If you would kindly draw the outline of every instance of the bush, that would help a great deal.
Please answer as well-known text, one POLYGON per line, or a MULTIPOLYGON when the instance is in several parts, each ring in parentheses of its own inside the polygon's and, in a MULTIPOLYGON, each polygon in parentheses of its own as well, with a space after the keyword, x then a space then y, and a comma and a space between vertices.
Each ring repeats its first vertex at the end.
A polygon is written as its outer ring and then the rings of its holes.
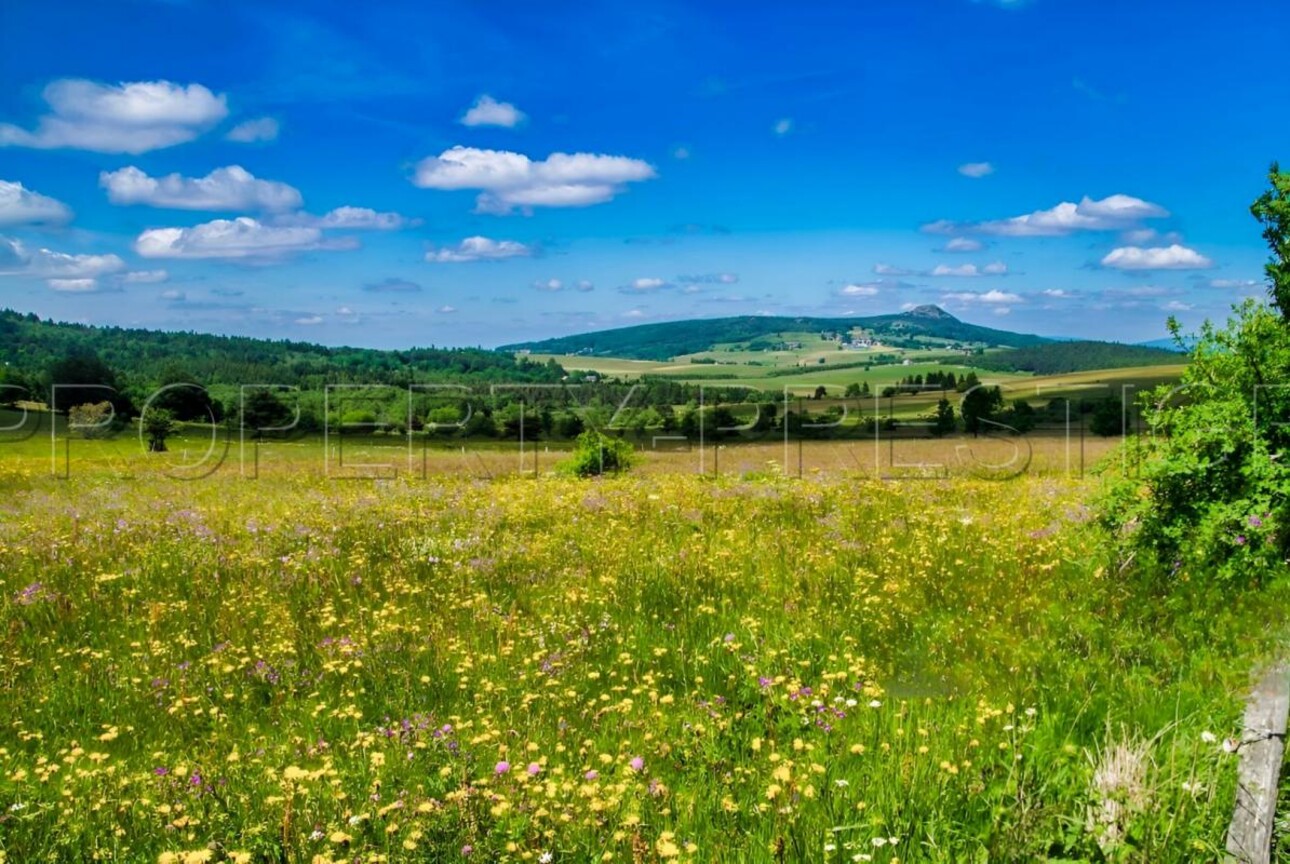
POLYGON ((1150 438, 1130 445, 1139 448, 1138 469, 1112 486, 1105 515, 1116 532, 1125 558, 1134 557, 1156 571, 1177 574, 1194 568, 1226 580, 1252 581, 1290 559, 1290 469, 1285 459, 1290 445, 1290 393, 1284 383, 1290 375, 1290 329, 1266 306, 1251 300, 1240 306, 1225 329, 1204 325, 1191 362, 1178 389, 1163 386, 1149 395, 1144 413, 1150 438))
POLYGON ((617 473, 629 470, 635 461, 635 454, 630 444, 624 440, 610 437, 593 430, 589 430, 579 435, 572 456, 561 466, 573 475, 586 478, 611 473, 617 473))
MULTIPOLYGON (((1147 397, 1144 412, 1150 438, 1133 442, 1138 469, 1111 486, 1103 517, 1114 531, 1125 561, 1135 560, 1151 573, 1186 578, 1193 571, 1229 582, 1252 583, 1284 570, 1290 559, 1290 388, 1290 245, 1290 178, 1272 166, 1271 189, 1251 209, 1263 224, 1273 258, 1267 268, 1272 306, 1249 299, 1234 309, 1234 315, 1222 329, 1205 322, 1179 388, 1161 387, 1147 397)), ((1184 341, 1176 320, 1169 327, 1180 347, 1184 341)))

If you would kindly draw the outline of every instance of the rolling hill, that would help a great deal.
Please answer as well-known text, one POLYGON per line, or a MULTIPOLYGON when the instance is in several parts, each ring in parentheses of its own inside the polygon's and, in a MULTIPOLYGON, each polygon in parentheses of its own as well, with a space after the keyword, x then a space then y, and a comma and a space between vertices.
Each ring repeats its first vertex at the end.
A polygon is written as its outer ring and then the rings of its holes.
MULTIPOLYGON (((540 354, 573 355, 656 361, 712 350, 717 346, 754 342, 787 333, 816 332, 845 333, 859 329, 891 347, 932 347, 936 344, 956 343, 965 346, 1021 349, 1061 344, 1058 340, 990 328, 964 322, 934 305, 924 305, 901 313, 864 317, 831 318, 752 316, 676 321, 641 325, 503 346, 500 350, 527 351, 540 354)), ((1122 365, 1153 362, 1145 355, 1122 365)))

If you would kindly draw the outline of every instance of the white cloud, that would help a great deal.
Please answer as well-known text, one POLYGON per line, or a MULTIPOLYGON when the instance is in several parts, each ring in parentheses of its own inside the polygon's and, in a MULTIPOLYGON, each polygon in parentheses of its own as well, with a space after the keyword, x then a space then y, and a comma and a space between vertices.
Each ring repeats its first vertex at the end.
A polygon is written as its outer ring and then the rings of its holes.
POLYGON ((877 263, 872 268, 874 273, 878 275, 891 276, 903 276, 912 275, 912 271, 884 263, 877 263))
POLYGON ((1254 280, 1239 280, 1233 279, 1217 278, 1209 281, 1208 286, 1212 288, 1223 289, 1247 289, 1264 287, 1264 283, 1254 280))
POLYGON ((554 278, 546 280, 541 280, 533 282, 533 287, 537 290, 549 292, 558 292, 564 289, 563 283, 560 279, 554 278))
POLYGON ((322 324, 324 320, 320 315, 312 315, 310 316, 306 316, 295 319, 294 323, 298 325, 307 326, 312 326, 322 324))
POLYGON ((242 122, 233 127, 225 136, 226 140, 241 143, 267 142, 276 140, 280 131, 280 124, 276 119, 269 117, 263 117, 242 122))
POLYGON ((8 145, 37 148, 74 148, 98 152, 138 154, 191 141, 224 118, 228 113, 225 95, 217 96, 200 84, 179 85, 166 81, 138 82, 107 85, 80 79, 65 79, 51 82, 42 92, 51 112, 40 118, 34 132, 11 124, 0 124, 0 146, 8 145))
POLYGON ((165 269, 156 269, 158 270, 136 271, 127 272, 120 277, 121 281, 127 284, 154 284, 168 281, 169 275, 165 269))
POLYGON ((680 160, 686 160, 690 158, 691 152, 689 148, 685 146, 677 146, 672 151, 673 158, 680 160))
POLYGON ((333 209, 321 217, 302 212, 282 215, 274 219, 275 224, 332 229, 346 229, 397 230, 409 224, 410 220, 395 212, 379 212, 370 208, 343 206, 333 209))
POLYGON ((458 312, 457 308, 450 305, 445 305, 440 307, 436 311, 440 314, 452 314, 458 312))
POLYGON ((576 286, 576 290, 580 292, 589 292, 594 291, 595 287, 591 281, 587 280, 580 280, 576 286))
POLYGON ((503 240, 495 240, 481 236, 474 236, 463 239, 456 247, 446 247, 426 252, 425 261, 433 263, 448 263, 496 260, 518 257, 530 257, 533 253, 533 249, 517 241, 503 240))
POLYGON ((877 295, 880 289, 875 284, 858 284, 852 283, 844 286, 836 292, 841 296, 848 297, 865 297, 877 295))
POLYGON ((0 227, 30 224, 62 224, 72 219, 72 211, 63 203, 25 188, 22 183, 0 180, 0 227))
POLYGON ((1064 289, 1044 289, 1041 293, 1047 297, 1059 299, 1069 298, 1073 296, 1070 292, 1065 291, 1064 289))
POLYGON ((510 103, 498 101, 488 94, 484 94, 477 98, 474 104, 465 114, 460 121, 462 125, 471 127, 482 126, 495 126, 513 128, 525 119, 525 114, 510 103))
POLYGON ((126 263, 116 254, 72 254, 59 252, 44 248, 29 251, 22 242, 0 237, 0 275, 23 275, 41 278, 58 278, 63 279, 94 278, 126 270, 126 263))
POLYGON ((974 264, 949 265, 939 264, 926 274, 935 277, 976 277, 992 275, 1005 275, 1009 272, 1006 263, 996 261, 979 268, 974 264))
POLYGON ((672 288, 672 284, 663 279, 656 277, 639 277, 626 285, 618 287, 621 293, 632 294, 648 294, 672 288))
POLYGON ((981 241, 973 239, 961 237, 955 237, 948 241, 945 246, 943 251, 957 253, 967 253, 979 251, 985 246, 981 241))
POLYGON ((656 177, 655 169, 646 162, 626 157, 583 153, 555 153, 543 160, 535 161, 520 153, 457 146, 418 162, 412 181, 417 187, 444 190, 478 189, 476 207, 479 212, 506 214, 517 208, 546 207, 581 207, 607 202, 625 189, 626 184, 656 177))
POLYGON ((791 133, 794 127, 794 121, 790 118, 780 118, 774 125, 772 130, 776 136, 783 137, 791 133))
POLYGON ((174 301, 182 301, 186 300, 187 296, 185 292, 177 289, 169 289, 162 292, 159 296, 163 299, 174 301))
POLYGON ((991 163, 987 162, 973 162, 961 165, 957 169, 959 173, 970 178, 979 179, 995 172, 995 170, 991 163))
POLYGON ((943 294, 943 300, 965 303, 980 303, 990 305, 1017 303, 1022 302, 1022 298, 1017 294, 999 291, 997 289, 982 293, 964 292, 943 294))
POLYGON ((163 228, 146 230, 139 235, 134 244, 135 251, 143 258, 239 259, 272 258, 308 250, 346 247, 325 242, 318 228, 269 226, 247 216, 231 220, 215 220, 188 228, 163 228))
POLYGON ((1213 262, 1193 249, 1176 244, 1165 247, 1146 247, 1128 246, 1114 249, 1101 260, 1102 266, 1121 270, 1171 270, 1204 269, 1212 266, 1213 262))
POLYGON ((1144 219, 1168 217, 1168 211, 1156 204, 1123 194, 1116 194, 1100 200, 1094 200, 1086 196, 1079 203, 1063 202, 1050 209, 1005 219, 973 223, 960 223, 944 220, 924 225, 922 231, 930 233, 952 234, 971 233, 1014 237, 1041 236, 1064 236, 1077 231, 1123 230, 1144 219))
POLYGON ((177 173, 155 178, 132 166, 100 174, 100 186, 107 190, 109 201, 121 205, 142 204, 163 208, 218 211, 233 210, 254 210, 276 212, 294 209, 302 204, 302 196, 297 189, 284 183, 258 179, 239 165, 216 168, 203 178, 184 177, 177 173))
POLYGON ((52 278, 47 280, 48 286, 55 291, 65 293, 89 293, 97 291, 98 287, 97 278, 52 278))
POLYGON ((1167 311, 1188 311, 1194 308, 1191 304, 1176 300, 1171 300, 1161 306, 1161 309, 1167 311))

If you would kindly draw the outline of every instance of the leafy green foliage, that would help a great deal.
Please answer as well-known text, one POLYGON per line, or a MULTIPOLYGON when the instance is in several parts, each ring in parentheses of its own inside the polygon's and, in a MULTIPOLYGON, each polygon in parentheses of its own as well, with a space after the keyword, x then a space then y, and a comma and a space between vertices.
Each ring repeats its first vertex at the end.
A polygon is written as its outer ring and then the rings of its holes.
POLYGON ((960 409, 966 431, 976 436, 983 430, 985 422, 991 419, 992 415, 1003 407, 1002 391, 996 386, 979 385, 966 392, 962 400, 960 409))
POLYGON ((587 430, 578 436, 574 451, 563 467, 575 476, 586 478, 606 474, 615 474, 628 470, 635 463, 635 454, 630 444, 622 439, 614 438, 594 430, 587 430))
POLYGON ((1272 251, 1272 256, 1265 268, 1273 301, 1285 321, 1290 322, 1290 173, 1281 172, 1278 164, 1274 162, 1269 171, 1269 188, 1254 203, 1251 208, 1252 215, 1264 226, 1263 236, 1272 251))
POLYGON ((175 416, 169 410, 162 408, 151 408, 146 411, 141 419, 141 433, 147 440, 147 448, 149 452, 166 452, 166 439, 176 430, 175 416))
POLYGON ((932 421, 931 434, 937 438, 954 432, 956 428, 955 412, 948 398, 942 397, 938 402, 932 421))
POLYGON ((1151 394, 1145 418, 1151 438, 1134 446, 1142 448, 1128 464, 1130 473, 1113 487, 1107 507, 1108 522, 1116 529, 1125 556, 1139 555, 1145 565, 1174 572, 1207 572, 1225 579, 1255 580, 1284 564, 1290 552, 1290 465, 1284 461, 1290 445, 1290 330, 1268 307, 1251 300, 1242 305, 1223 330, 1207 323, 1201 331, 1192 361, 1178 388, 1161 387, 1151 394))
MULTIPOLYGON (((1153 572, 1185 576, 1194 572, 1212 574, 1226 582, 1255 583, 1284 570, 1290 559, 1290 363, 1290 177, 1273 166, 1270 189, 1256 201, 1251 211, 1263 223, 1272 258, 1268 266, 1272 307, 1250 299, 1238 307, 1224 329, 1205 323, 1178 389, 1157 388, 1145 412, 1151 436, 1131 464, 1142 466, 1113 486, 1104 512, 1126 558, 1136 557, 1153 572)), ((1172 318, 1169 326, 1181 343, 1180 327, 1172 318)))

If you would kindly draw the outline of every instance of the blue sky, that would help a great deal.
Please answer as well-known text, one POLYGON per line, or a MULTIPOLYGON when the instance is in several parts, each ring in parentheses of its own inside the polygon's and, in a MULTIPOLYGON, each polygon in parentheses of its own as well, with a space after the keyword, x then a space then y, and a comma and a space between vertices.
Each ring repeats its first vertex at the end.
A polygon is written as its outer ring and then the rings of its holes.
POLYGON ((1290 7, 1279 0, 1140 2, 1117 0, 893 0, 819 4, 202 2, 5 0, 0 12, 0 305, 86 323, 185 329, 373 346, 492 344, 656 320, 738 314, 866 315, 934 302, 966 320, 1012 330, 1133 341, 1161 337, 1168 314, 1191 326, 1262 290, 1263 244, 1248 209, 1273 158, 1290 162, 1290 95, 1281 58, 1290 28, 1290 7))

